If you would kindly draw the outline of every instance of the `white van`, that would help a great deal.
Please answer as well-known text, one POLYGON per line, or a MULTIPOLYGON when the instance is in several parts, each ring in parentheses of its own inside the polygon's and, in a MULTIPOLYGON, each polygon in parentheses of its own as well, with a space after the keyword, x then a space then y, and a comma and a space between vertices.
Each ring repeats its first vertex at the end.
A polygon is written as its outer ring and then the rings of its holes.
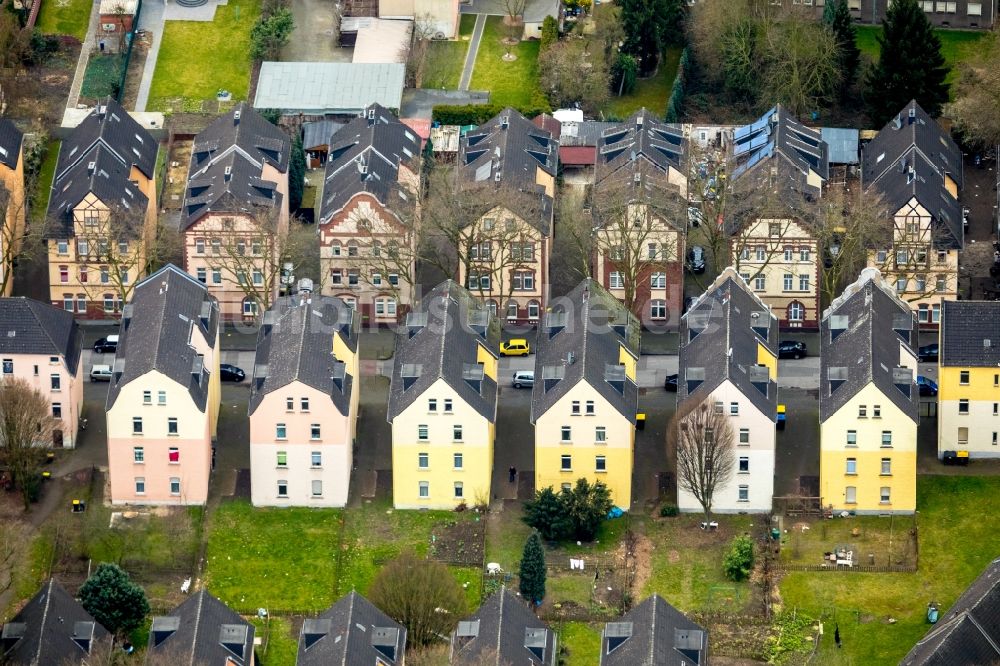
POLYGON ((91 381, 110 381, 112 377, 112 366, 108 365, 93 365, 90 375, 91 381))
POLYGON ((534 371, 530 370, 523 370, 521 371, 516 371, 513 376, 512 381, 512 386, 515 388, 529 388, 533 387, 534 379, 534 371))

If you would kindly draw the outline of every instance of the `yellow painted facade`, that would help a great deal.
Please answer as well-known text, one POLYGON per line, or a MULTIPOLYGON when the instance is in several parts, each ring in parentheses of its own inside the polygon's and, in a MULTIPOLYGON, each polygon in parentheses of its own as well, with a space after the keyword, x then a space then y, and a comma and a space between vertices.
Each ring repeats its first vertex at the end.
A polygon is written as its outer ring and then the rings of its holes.
POLYGON ((900 409, 871 382, 835 413, 820 424, 821 449, 820 462, 820 492, 823 506, 832 508, 833 512, 854 511, 861 513, 912 513, 916 507, 916 469, 917 423, 900 409))
MULTIPOLYGON (((358 351, 353 351, 345 342, 340 330, 333 335, 333 353, 337 360, 344 362, 346 373, 355 379, 351 397, 351 414, 358 415, 361 388, 360 373, 360 342, 356 346, 358 351)), ((356 439, 358 418, 354 417, 351 421, 351 440, 356 439)))
POLYGON ((764 344, 758 341, 757 346, 757 364, 768 368, 769 374, 769 380, 777 382, 777 356, 769 350, 764 344))
POLYGON ((7 209, 1 222, 3 228, 0 232, 0 296, 8 296, 12 293, 13 277, 10 273, 13 260, 20 248, 20 244, 25 228, 25 209, 24 178, 23 169, 23 146, 17 157, 16 168, 12 169, 0 162, 0 184, 7 192, 7 209), (12 247, 6 247, 6 243, 11 243, 12 247))

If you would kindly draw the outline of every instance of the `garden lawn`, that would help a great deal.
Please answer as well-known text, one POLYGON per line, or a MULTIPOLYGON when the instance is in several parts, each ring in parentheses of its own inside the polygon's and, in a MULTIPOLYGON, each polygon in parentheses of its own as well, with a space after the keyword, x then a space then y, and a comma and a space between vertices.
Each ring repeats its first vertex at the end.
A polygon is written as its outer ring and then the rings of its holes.
POLYGON ((605 117, 623 120, 628 118, 633 113, 644 107, 660 118, 664 116, 677 71, 682 49, 672 48, 666 51, 657 72, 653 77, 638 80, 635 89, 632 94, 619 97, 613 93, 604 109, 605 117))
POLYGON ((559 646, 568 652, 563 663, 567 666, 593 666, 599 659, 601 647, 601 625, 581 622, 564 622, 555 627, 558 636, 559 646))
POLYGON ((47 213, 47 208, 55 171, 57 167, 61 142, 57 138, 47 142, 45 156, 40 168, 37 181, 34 186, 31 202, 31 219, 37 221, 43 221, 47 213))
POLYGON ((1000 555, 1000 532, 991 521, 982 517, 992 515, 1000 488, 1000 478, 931 476, 921 476, 918 481, 920 563, 917 574, 789 573, 781 580, 780 589, 785 609, 823 619, 827 628, 815 663, 832 664, 858 664, 897 663, 929 628, 925 618, 927 602, 934 600, 942 604, 942 615, 992 559, 1000 555), (833 643, 834 626, 839 626, 843 647, 839 650, 833 643))
POLYGON ((533 107, 547 107, 547 102, 539 88, 538 75, 538 63, 539 41, 520 41, 511 51, 518 58, 512 62, 506 62, 501 59, 507 51, 502 43, 504 36, 503 16, 490 16, 486 21, 481 43, 476 59, 470 89, 475 90, 485 90, 491 92, 491 102, 495 104, 524 108, 533 107))
MULTIPOLYGON (((945 59, 946 66, 951 69, 946 79, 947 83, 951 84, 957 79, 958 73, 957 65, 961 62, 968 59, 977 53, 980 41, 988 36, 988 31, 974 31, 942 30, 934 30, 941 42, 942 47, 941 52, 945 59)), ((879 54, 879 45, 876 37, 881 33, 881 28, 876 26, 856 26, 856 41, 861 52, 876 60, 879 54)))
POLYGON ((915 542, 909 535, 914 523, 912 516, 903 516, 890 518, 875 516, 859 516, 848 520, 786 520, 786 534, 782 536, 781 559, 783 563, 800 565, 817 566, 830 563, 824 560, 824 554, 842 546, 854 551, 855 563, 868 566, 870 554, 875 556, 874 564, 881 566, 914 564, 916 560, 915 542), (795 529, 792 524, 809 524, 809 530, 795 529), (857 536, 852 533, 856 528, 859 532, 857 536))
POLYGON ((343 511, 333 509, 285 508, 254 508, 246 501, 223 502, 210 519, 206 569, 206 585, 212 593, 238 610, 255 609, 259 607, 303 612, 324 610, 337 598, 336 571, 339 543, 342 529, 343 511))
POLYGON ((468 41, 446 41, 442 40, 429 42, 426 58, 431 70, 429 74, 425 74, 421 83, 421 88, 446 89, 453 90, 458 88, 461 75, 469 45, 468 41))
POLYGON ((460 14, 459 37, 471 37, 472 33, 473 33, 477 14, 460 14))
POLYGON ((74 36, 81 41, 85 39, 89 26, 90 13, 94 3, 90 0, 66 0, 62 7, 62 0, 46 0, 42 3, 35 27, 45 34, 62 34, 74 36))
POLYGON ((150 91, 148 110, 164 111, 172 108, 171 98, 184 98, 183 110, 201 110, 195 107, 201 100, 214 99, 219 90, 228 90, 236 101, 245 99, 248 91, 251 65, 249 54, 251 29, 259 14, 261 0, 230 0, 227 5, 218 5, 212 22, 178 21, 167 21, 150 91))
POLYGON ((81 88, 81 96, 88 98, 98 98, 113 94, 121 76, 121 66, 122 60, 118 54, 95 54, 89 58, 81 88))
POLYGON ((269 666, 295 666, 297 657, 298 643, 298 637, 291 632, 293 628, 289 619, 284 618, 272 617, 268 620, 262 620, 257 617, 250 619, 255 626, 255 636, 266 640, 266 644, 256 648, 255 652, 259 656, 260 662, 269 666))

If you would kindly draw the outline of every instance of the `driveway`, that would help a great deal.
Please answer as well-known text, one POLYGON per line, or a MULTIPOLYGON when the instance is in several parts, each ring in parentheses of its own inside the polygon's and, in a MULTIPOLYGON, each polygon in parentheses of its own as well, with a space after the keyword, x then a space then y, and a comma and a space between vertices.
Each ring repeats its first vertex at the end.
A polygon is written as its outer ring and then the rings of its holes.
POLYGON ((145 111, 158 56, 158 52, 162 42, 165 23, 165 3, 154 0, 142 4, 139 22, 139 28, 148 33, 150 42, 136 100, 135 111, 140 112, 145 111))
POLYGON ((339 48, 337 41, 338 28, 337 3, 332 0, 292 0, 290 5, 295 21, 295 27, 287 45, 281 51, 281 60, 288 62, 330 62, 351 63, 353 56, 353 48, 339 48))
POLYGON ((406 89, 403 94, 400 112, 400 117, 407 118, 413 118, 432 119, 432 113, 434 105, 457 105, 488 104, 490 96, 489 91, 457 91, 422 89, 406 89))

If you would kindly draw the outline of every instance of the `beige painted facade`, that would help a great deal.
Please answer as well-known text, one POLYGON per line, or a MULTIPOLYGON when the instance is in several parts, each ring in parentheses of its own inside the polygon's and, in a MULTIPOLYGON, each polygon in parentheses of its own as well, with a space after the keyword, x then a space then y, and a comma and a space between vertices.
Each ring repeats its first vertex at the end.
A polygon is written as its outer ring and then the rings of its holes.
POLYGON ((782 218, 762 218, 749 223, 730 238, 731 263, 757 297, 772 309, 782 328, 817 328, 819 321, 820 257, 817 240, 804 224, 792 219, 782 218))
POLYGON ((21 245, 16 241, 22 237, 25 227, 25 202, 23 168, 24 164, 22 147, 18 155, 16 168, 12 169, 0 162, 0 183, 9 195, 6 213, 2 221, 4 229, 0 231, 0 287, 0 296, 8 296, 12 293, 13 285, 13 276, 9 274, 12 269, 11 264, 21 245), (9 248, 5 246, 9 241, 13 245, 9 248))
MULTIPOLYGON (((934 229, 935 224, 926 208, 913 198, 895 214, 893 221, 893 241, 891 247, 878 249, 870 254, 868 265, 879 269, 886 281, 895 287, 897 294, 917 315, 918 324, 922 326, 936 326, 940 323, 941 301, 958 299, 958 279, 959 251, 955 249, 941 249, 935 246, 942 240, 939 232, 934 229)), ((952 182, 949 191, 956 187, 952 182)))
POLYGON ((2 354, 2 379, 22 379, 48 399, 52 409, 51 414, 61 421, 56 426, 56 432, 51 443, 46 443, 58 448, 75 448, 80 418, 83 408, 83 360, 81 355, 76 368, 68 368, 65 356, 56 356, 25 354, 2 354))
POLYGON ((385 19, 412 19, 418 22, 422 34, 426 34, 435 39, 452 39, 457 37, 459 22, 459 0, 379 0, 378 7, 378 17, 385 19))

